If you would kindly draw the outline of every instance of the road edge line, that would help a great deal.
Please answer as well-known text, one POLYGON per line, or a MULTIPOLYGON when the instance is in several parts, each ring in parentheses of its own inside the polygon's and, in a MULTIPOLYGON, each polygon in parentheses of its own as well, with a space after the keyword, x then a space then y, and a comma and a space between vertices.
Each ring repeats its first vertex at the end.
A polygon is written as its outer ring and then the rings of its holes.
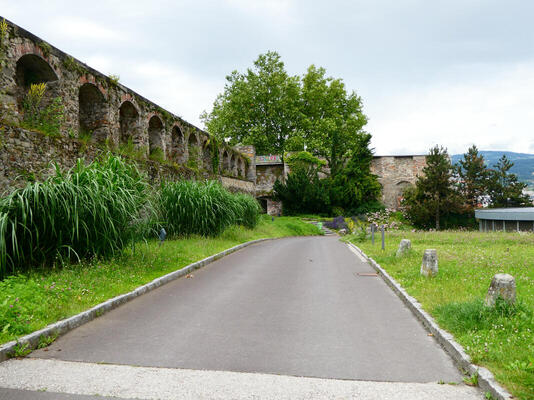
POLYGON ((278 239, 276 238, 262 238, 239 244, 230 248, 171 272, 153 280, 126 293, 107 300, 75 315, 51 324, 39 330, 24 336, 15 341, 11 341, 0 346, 0 363, 10 359, 17 346, 25 346, 33 351, 37 348, 41 338, 45 339, 52 336, 61 336, 74 329, 89 322, 121 305, 130 301, 163 285, 177 279, 211 263, 225 256, 235 252, 241 249, 260 242, 278 239))
POLYGON ((346 242, 348 246, 358 251, 377 272, 385 282, 406 305, 427 330, 435 337, 438 342, 453 359, 456 364, 471 375, 477 373, 478 375, 478 387, 486 392, 490 392, 495 399, 502 400, 507 400, 514 397, 496 381, 494 375, 486 368, 472 364, 469 356, 461 345, 455 341, 453 335, 439 327, 433 318, 425 311, 417 300, 406 292, 404 288, 381 267, 375 260, 368 256, 358 247, 350 242, 346 242))

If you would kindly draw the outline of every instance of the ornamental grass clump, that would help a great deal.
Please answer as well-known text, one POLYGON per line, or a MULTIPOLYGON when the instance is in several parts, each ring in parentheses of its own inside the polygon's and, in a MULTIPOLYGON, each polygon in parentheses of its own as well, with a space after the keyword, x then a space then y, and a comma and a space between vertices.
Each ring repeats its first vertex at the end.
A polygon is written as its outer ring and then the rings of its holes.
POLYGON ((217 182, 213 181, 204 182, 190 181, 177 181, 163 184, 160 191, 158 205, 161 220, 165 225, 168 234, 175 236, 184 236, 195 234, 206 236, 216 236, 229 226, 236 224, 242 212, 242 207, 235 197, 217 182))
POLYGON ((25 188, 17 189, 8 196, 0 200, 0 278, 41 265, 50 265, 59 260, 71 261, 96 256, 109 256, 120 250, 128 243, 142 233, 139 227, 142 220, 149 218, 148 193, 148 185, 146 180, 133 165, 126 164, 121 158, 110 155, 106 155, 86 166, 82 160, 78 160, 76 166, 65 173, 56 170, 56 175, 42 182, 28 183, 25 188))
POLYGON ((247 228, 252 229, 256 227, 259 221, 260 211, 261 213, 261 207, 256 199, 249 195, 240 193, 233 195, 242 208, 242 210, 238 218, 237 223, 246 227, 247 228))

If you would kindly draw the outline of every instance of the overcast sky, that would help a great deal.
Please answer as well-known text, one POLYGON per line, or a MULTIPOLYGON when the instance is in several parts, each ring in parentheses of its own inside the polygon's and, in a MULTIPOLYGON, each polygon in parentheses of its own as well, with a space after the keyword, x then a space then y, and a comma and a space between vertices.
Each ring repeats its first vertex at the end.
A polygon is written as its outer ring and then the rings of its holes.
POLYGON ((534 153, 534 0, 363 0, 341 1, 310 0, 126 1, 0 0, 0 14, 105 74, 118 74, 122 83, 192 123, 203 127, 198 117, 203 110, 210 110, 216 95, 223 90, 226 75, 235 69, 243 71, 250 67, 259 54, 271 50, 279 51, 289 73, 302 75, 310 64, 324 67, 329 75, 343 79, 348 88, 362 97, 376 154, 424 154, 434 143, 446 146, 450 153, 463 153, 472 143, 484 150, 505 150, 534 153))

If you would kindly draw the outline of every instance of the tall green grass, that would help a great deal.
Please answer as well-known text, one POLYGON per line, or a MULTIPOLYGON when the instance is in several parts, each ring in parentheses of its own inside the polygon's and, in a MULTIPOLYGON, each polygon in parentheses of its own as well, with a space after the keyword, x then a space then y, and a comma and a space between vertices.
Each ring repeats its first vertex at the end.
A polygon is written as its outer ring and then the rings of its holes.
POLYGON ((201 182, 195 181, 177 181, 163 184, 158 197, 158 210, 161 220, 167 231, 172 236, 186 236, 194 234, 205 236, 216 236, 232 225, 241 224, 251 228, 255 227, 259 216, 260 208, 255 199, 250 196, 242 194, 232 194, 216 181, 201 182))
POLYGON ((204 236, 216 236, 232 225, 242 225, 251 229, 257 225, 261 208, 252 196, 241 194, 232 194, 215 181, 203 182, 181 181, 162 184, 157 192, 151 189, 146 177, 132 164, 125 162, 122 158, 108 154, 88 165, 81 160, 69 171, 62 173, 57 169, 56 175, 43 182, 28 183, 26 187, 14 191, 7 197, 0 200, 0 279, 37 267, 98 257, 109 257, 130 243, 154 235, 156 227, 163 226, 171 236, 186 236, 196 234, 204 236))
POLYGON ((14 191, 7 197, 0 199, 0 278, 18 272, 22 272, 37 265, 49 264, 59 260, 71 261, 94 256, 108 256, 123 248, 126 244, 140 234, 141 220, 140 213, 146 208, 149 192, 146 180, 134 166, 126 163, 120 158, 110 155, 106 155, 86 166, 82 159, 69 171, 62 173, 57 169, 56 175, 43 182, 30 183, 25 187, 14 191))

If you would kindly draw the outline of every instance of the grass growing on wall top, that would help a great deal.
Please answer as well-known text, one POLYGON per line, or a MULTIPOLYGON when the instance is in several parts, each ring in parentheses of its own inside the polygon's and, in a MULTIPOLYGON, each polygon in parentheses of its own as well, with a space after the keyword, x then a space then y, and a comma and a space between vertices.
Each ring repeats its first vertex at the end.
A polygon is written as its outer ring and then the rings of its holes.
POLYGON ((108 261, 93 260, 89 262, 69 265, 59 269, 43 270, 36 270, 0 281, 0 343, 4 343, 44 327, 49 324, 76 314, 108 299, 127 292, 165 274, 182 268, 192 263, 244 242, 261 238, 308 235, 315 235, 321 233, 315 226, 304 222, 297 218, 284 217, 278 218, 273 222, 270 216, 262 216, 254 230, 232 225, 216 238, 204 238, 197 236, 167 241, 160 247, 155 240, 142 244, 137 244, 135 254, 130 247, 108 261))
POLYGON ((382 252, 379 235, 372 246, 370 239, 358 243, 355 237, 348 237, 368 255, 374 259, 406 289, 410 295, 414 296, 442 327, 452 333, 475 363, 486 367, 494 373, 498 381, 502 384, 518 399, 534 399, 534 234, 496 232, 490 233, 450 231, 440 232, 388 232, 386 234, 386 250, 382 252), (515 277, 519 304, 515 307, 500 306, 493 310, 487 310, 482 304, 492 278, 497 273, 508 273, 515 277), (422 278, 419 273, 423 253, 426 248, 437 248, 439 264, 439 274, 433 278, 422 278), (402 238, 411 239, 412 251, 407 257, 398 258, 394 254, 402 238))

